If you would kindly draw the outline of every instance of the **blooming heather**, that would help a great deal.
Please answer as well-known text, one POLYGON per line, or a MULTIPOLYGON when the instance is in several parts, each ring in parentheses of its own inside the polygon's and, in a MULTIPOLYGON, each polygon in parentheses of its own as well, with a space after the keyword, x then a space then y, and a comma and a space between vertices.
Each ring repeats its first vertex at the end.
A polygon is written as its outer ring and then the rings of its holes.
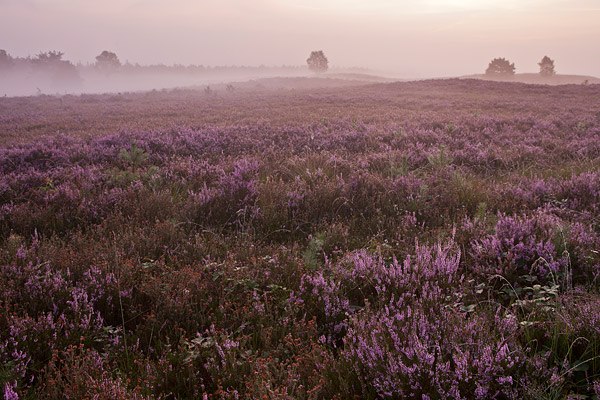
POLYGON ((189 90, 114 95, 0 98, 0 388, 5 398, 182 399, 350 399, 409 398, 420 399, 555 398, 600 396, 600 171, 600 88, 596 85, 557 87, 463 80, 438 80, 310 90, 249 90, 212 96, 189 90))

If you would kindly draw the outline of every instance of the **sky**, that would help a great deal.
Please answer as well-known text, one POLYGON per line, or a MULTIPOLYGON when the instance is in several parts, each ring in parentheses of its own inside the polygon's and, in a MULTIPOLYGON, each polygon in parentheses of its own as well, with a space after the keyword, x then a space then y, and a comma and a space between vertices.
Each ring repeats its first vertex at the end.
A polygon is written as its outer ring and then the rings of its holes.
POLYGON ((555 60, 557 73, 600 76, 600 0, 0 0, 0 47, 13 56, 33 56, 42 51, 57 50, 64 52, 64 57, 74 62, 91 63, 102 50, 114 51, 123 62, 146 64, 259 65, 303 65, 312 50, 323 50, 332 67, 359 67, 388 72, 407 78, 440 77, 483 73, 490 59, 504 57, 515 63, 517 72, 539 72, 538 62, 546 55, 555 60))

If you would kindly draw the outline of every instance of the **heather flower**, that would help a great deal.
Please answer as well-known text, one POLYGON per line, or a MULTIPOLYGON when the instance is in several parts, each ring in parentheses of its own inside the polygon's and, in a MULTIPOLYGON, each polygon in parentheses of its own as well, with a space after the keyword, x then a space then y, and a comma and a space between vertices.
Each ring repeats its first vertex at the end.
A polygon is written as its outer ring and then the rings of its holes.
POLYGON ((558 254, 552 241, 554 234, 554 229, 561 222, 542 213, 529 217, 508 216, 503 214, 498 215, 494 233, 482 238, 473 240, 471 254, 475 263, 475 272, 488 275, 497 274, 512 279, 523 274, 539 274, 542 278, 549 274, 555 274, 565 267, 567 261, 562 254, 558 254))

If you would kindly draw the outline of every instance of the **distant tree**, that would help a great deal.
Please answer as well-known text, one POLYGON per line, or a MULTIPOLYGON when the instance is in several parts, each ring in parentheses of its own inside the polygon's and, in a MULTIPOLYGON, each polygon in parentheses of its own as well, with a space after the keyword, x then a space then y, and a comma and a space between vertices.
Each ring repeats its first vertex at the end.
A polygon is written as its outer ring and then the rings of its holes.
POLYGON ((504 58, 495 58, 489 63, 488 67, 485 72, 488 75, 515 75, 515 65, 504 58))
POLYGON ((11 56, 4 50, 0 49, 0 69, 5 69, 10 67, 13 65, 13 61, 11 56))
POLYGON ((555 71, 554 60, 550 59, 548 56, 544 56, 540 63, 537 64, 540 66, 540 75, 545 76, 551 76, 555 75, 555 71))
POLYGON ((65 54, 63 52, 55 51, 50 51, 46 52, 41 52, 32 60, 34 64, 41 65, 54 65, 58 64, 63 61, 61 57, 65 54))
POLYGON ((96 57, 96 67, 103 70, 113 70, 118 68, 122 65, 120 61, 115 53, 105 50, 96 57))
POLYGON ((49 51, 47 52, 41 52, 34 58, 31 61, 35 68, 41 72, 48 74, 52 80, 64 83, 71 82, 71 83, 80 81, 80 77, 76 67, 68 60, 63 60, 62 57, 64 53, 57 51, 49 51))
POLYGON ((327 71, 328 67, 328 60, 324 54, 320 49, 319 51, 312 51, 309 58, 308 57, 307 62, 309 69, 318 73, 327 71))

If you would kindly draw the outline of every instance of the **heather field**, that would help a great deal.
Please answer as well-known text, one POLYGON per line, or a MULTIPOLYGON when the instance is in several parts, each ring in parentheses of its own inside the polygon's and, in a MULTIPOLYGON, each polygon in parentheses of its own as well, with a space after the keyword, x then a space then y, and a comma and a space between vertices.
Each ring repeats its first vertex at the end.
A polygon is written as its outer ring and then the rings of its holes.
POLYGON ((0 98, 0 392, 7 399, 548 399, 599 399, 600 391, 600 85, 547 86, 470 80, 442 80, 374 84, 309 78, 259 81, 229 87, 97 95, 0 98))

